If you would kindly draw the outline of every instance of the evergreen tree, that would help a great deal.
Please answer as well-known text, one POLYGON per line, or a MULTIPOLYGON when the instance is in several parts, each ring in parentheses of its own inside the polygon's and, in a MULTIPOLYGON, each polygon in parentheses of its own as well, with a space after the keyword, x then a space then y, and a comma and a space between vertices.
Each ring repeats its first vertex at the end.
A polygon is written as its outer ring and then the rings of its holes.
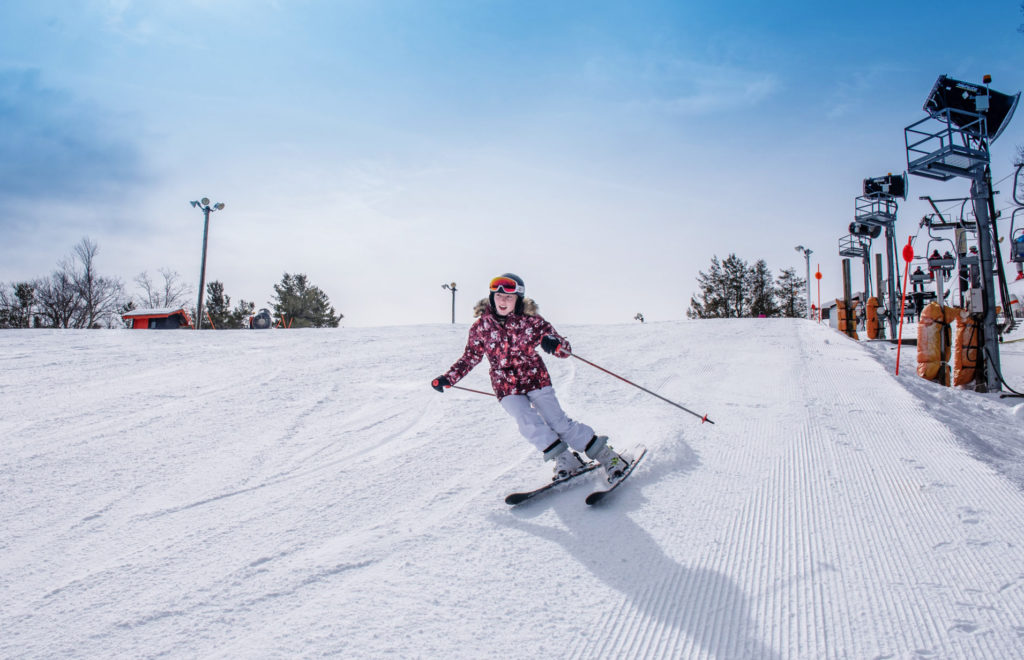
POLYGON ((228 329, 231 325, 232 318, 230 308, 230 297, 225 294, 223 283, 215 280, 208 283, 205 304, 207 319, 214 329, 228 329))
POLYGON ((695 319, 720 318, 724 317, 725 302, 721 284, 723 277, 721 265, 716 254, 711 261, 711 267, 707 273, 699 271, 697 279, 698 287, 698 293, 691 297, 690 307, 687 311, 688 318, 695 319))
POLYGON ((247 327, 246 323, 248 319, 255 311, 255 306, 254 302, 249 302, 241 299, 231 314, 232 318, 232 327, 237 328, 247 327))
POLYGON ((207 284, 207 293, 205 302, 206 312, 216 329, 241 329, 244 323, 254 310, 254 303, 241 300, 235 308, 231 309, 231 297, 225 294, 223 284, 219 281, 213 281, 207 284))
POLYGON ((730 254, 722 263, 722 271, 723 277, 722 284, 726 302, 724 312, 724 318, 742 318, 750 315, 750 273, 747 263, 734 254, 730 254))
POLYGON ((750 315, 757 317, 761 316, 770 317, 778 316, 778 307, 775 297, 775 287, 772 274, 769 270, 765 260, 760 259, 751 267, 748 278, 750 305, 750 315))
POLYGON ((736 318, 748 316, 750 312, 750 275, 747 263, 731 253, 725 260, 719 261, 717 255, 712 257, 711 267, 707 273, 698 272, 698 295, 691 297, 690 308, 687 312, 688 318, 736 318))
POLYGON ((35 291, 35 284, 30 282, 13 283, 9 291, 5 285, 0 286, 0 328, 29 328, 32 315, 32 309, 36 302, 35 291))
POLYGON ((275 314, 283 325, 296 328, 307 327, 337 327, 343 315, 335 313, 335 308, 331 306, 327 295, 319 288, 310 284, 305 274, 292 275, 284 273, 281 283, 274 285, 275 300, 271 301, 275 314))
POLYGON ((798 276, 794 268, 788 268, 781 271, 776 281, 775 292, 780 314, 785 317, 798 318, 805 318, 807 314, 806 291, 807 280, 798 276))

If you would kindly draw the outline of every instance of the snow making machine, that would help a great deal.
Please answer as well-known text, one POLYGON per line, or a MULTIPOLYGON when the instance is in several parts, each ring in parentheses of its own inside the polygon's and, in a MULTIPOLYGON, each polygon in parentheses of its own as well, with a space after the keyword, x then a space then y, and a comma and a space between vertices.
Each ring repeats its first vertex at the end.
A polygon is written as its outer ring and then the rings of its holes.
POLYGON ((264 308, 261 308, 258 313, 250 317, 250 329, 270 329, 273 324, 271 315, 268 309, 264 308))

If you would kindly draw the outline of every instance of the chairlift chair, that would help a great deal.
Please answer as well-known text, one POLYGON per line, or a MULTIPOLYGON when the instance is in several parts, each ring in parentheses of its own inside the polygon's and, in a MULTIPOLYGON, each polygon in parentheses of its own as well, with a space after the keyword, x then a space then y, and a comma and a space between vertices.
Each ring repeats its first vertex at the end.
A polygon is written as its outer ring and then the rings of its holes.
POLYGON ((1024 211, 1024 207, 1014 208, 1011 218, 1010 236, 1011 240, 1011 261, 1018 263, 1024 263, 1024 225, 1018 225, 1016 219, 1019 212, 1024 211))
POLYGON ((956 244, 949 238, 937 236, 933 233, 933 229, 931 224, 927 224, 928 228, 929 239, 926 250, 928 265, 930 271, 941 270, 944 276, 948 277, 952 273, 952 269, 956 266, 956 259, 954 255, 957 253, 956 244), (940 247, 944 244, 949 244, 949 249, 944 252, 940 253, 940 247))
POLYGON ((932 277, 929 272, 922 270, 920 262, 913 262, 911 265, 917 264, 916 270, 912 271, 909 277, 912 283, 922 283, 931 281, 932 277))

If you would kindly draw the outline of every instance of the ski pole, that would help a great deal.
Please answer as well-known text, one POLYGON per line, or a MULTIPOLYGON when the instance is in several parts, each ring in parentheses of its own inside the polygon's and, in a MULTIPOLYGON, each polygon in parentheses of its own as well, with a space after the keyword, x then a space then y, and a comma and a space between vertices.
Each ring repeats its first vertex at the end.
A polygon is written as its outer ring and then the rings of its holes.
POLYGON ((715 422, 709 419, 707 415, 701 415, 681 405, 643 387, 632 382, 627 379, 573 353, 571 355, 576 358, 643 391, 657 398, 681 409, 701 419, 702 423, 706 422, 714 424, 715 422))
POLYGON ((451 385, 452 388, 466 391, 484 395, 491 396, 496 396, 492 393, 486 392, 469 388, 464 387, 455 385, 451 385))

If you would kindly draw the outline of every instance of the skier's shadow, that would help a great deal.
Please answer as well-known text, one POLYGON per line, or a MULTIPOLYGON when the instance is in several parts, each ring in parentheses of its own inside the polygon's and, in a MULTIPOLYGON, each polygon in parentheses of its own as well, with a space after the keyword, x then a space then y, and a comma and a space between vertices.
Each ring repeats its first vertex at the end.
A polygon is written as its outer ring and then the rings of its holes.
MULTIPOLYGON (((511 515, 493 515, 495 522, 557 544, 606 584, 623 595, 628 603, 646 617, 664 624, 663 636, 675 637, 681 632, 714 657, 739 657, 755 659, 772 659, 780 656, 757 637, 747 596, 727 575, 704 568, 690 568, 669 557, 651 536, 626 514, 641 507, 645 500, 639 489, 649 481, 639 468, 629 486, 617 491, 613 500, 586 511, 580 511, 578 498, 556 495, 514 510, 511 515), (562 521, 562 526, 546 526, 527 519, 552 509, 562 521)), ((616 626, 612 633, 620 639, 629 632, 622 623, 602 618, 603 623, 616 626)), ((584 649, 584 655, 600 655, 600 647, 584 649)))

